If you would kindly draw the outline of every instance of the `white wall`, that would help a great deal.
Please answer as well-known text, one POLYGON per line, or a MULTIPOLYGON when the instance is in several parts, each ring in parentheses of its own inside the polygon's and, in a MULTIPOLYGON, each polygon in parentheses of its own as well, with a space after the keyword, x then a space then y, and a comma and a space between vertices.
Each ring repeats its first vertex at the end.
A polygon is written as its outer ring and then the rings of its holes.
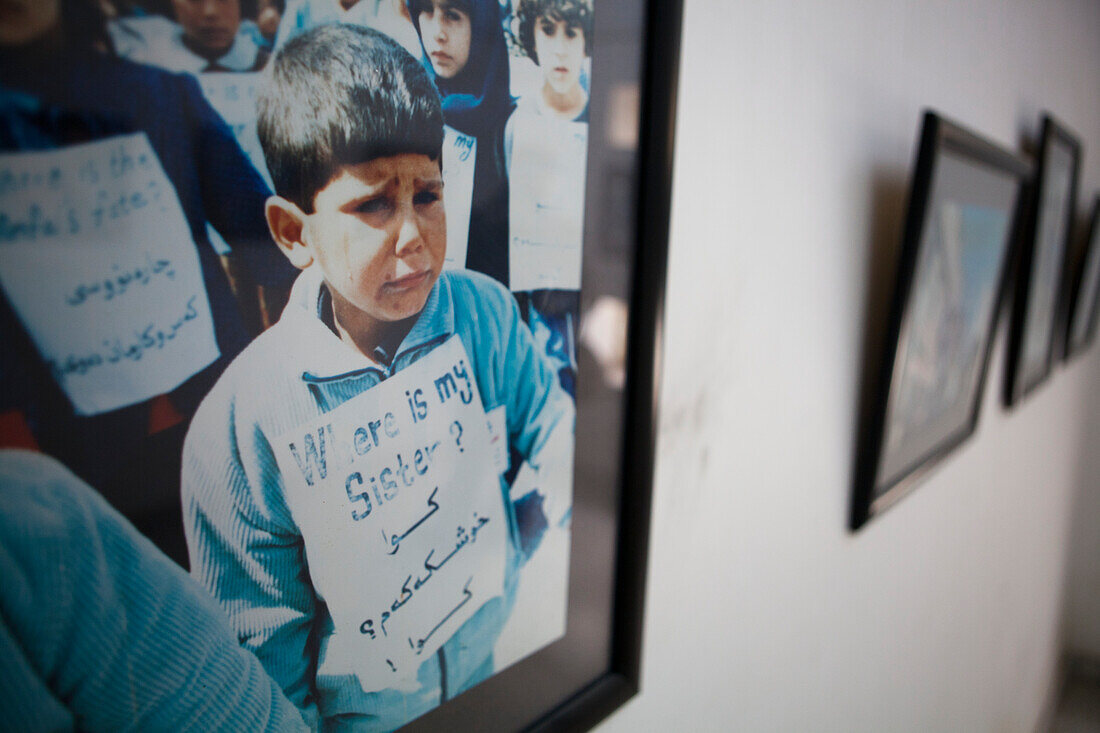
POLYGON ((872 261, 889 271, 898 239, 921 110, 932 107, 1013 149, 1037 132, 1041 109, 1053 110, 1086 141, 1082 192, 1100 187, 1100 3, 1088 0, 810 2, 686 0, 669 271, 666 346, 644 649, 643 692, 604 724, 601 730, 892 731, 1031 731, 1050 697, 1061 643, 1064 579, 1073 506, 1079 486, 1098 484, 1100 462, 1085 459, 1086 423, 1093 415, 1092 445, 1098 440, 1100 345, 1064 369, 1011 414, 1000 405, 1006 342, 1002 320, 977 433, 910 496, 853 536, 846 529, 868 304, 888 294, 888 278, 870 276, 872 261))

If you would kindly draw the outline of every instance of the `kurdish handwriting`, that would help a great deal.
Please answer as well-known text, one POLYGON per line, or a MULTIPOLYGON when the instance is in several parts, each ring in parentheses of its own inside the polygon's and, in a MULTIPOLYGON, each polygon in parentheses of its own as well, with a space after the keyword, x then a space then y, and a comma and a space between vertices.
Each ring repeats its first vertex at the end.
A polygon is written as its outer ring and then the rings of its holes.
POLYGON ((469 588, 472 579, 472 575, 466 582, 463 588, 463 599, 449 612, 422 638, 417 641, 414 646, 411 636, 407 639, 411 648, 415 650, 418 656, 423 650, 425 644, 438 629, 442 626, 467 603, 472 599, 473 595, 469 588))
MULTIPOLYGON (((125 293, 131 285, 147 285, 154 276, 163 274, 170 279, 174 279, 175 271, 169 260, 159 259, 154 262, 147 252, 145 264, 93 282, 77 286, 70 295, 66 296, 66 302, 72 306, 80 306, 92 296, 101 296, 105 302, 125 293)), ((116 265, 111 268, 117 271, 120 268, 116 265)))
POLYGON ((96 368, 108 364, 114 364, 124 360, 139 361, 149 352, 164 349, 167 344, 174 339, 184 325, 198 317, 198 311, 195 305, 196 295, 188 299, 185 312, 168 325, 159 326, 153 321, 140 331, 134 331, 132 340, 124 341, 120 338, 103 342, 105 350, 80 355, 72 353, 61 361, 50 360, 50 368, 56 377, 62 377, 74 374, 83 375, 96 368))
POLYGON ((393 555, 399 550, 400 542, 425 522, 425 521, 439 510, 439 505, 434 499, 439 490, 437 485, 433 490, 427 501, 428 506, 432 508, 408 529, 404 533, 387 538, 384 529, 382 531, 384 542, 392 545, 393 549, 386 554, 393 555))
MULTIPOLYGON (((468 528, 459 524, 456 530, 456 542, 454 548, 438 562, 433 563, 432 559, 436 552, 434 548, 426 555, 423 566, 427 574, 414 580, 410 573, 403 582, 399 594, 392 602, 389 609, 380 613, 378 626, 384 636, 388 636, 385 625, 395 613, 409 602, 420 589, 464 547, 476 541, 477 536, 482 527, 490 521, 488 517, 483 517, 474 512, 474 523, 468 528)), ((376 638, 374 619, 366 619, 360 626, 360 632, 372 639, 376 638)), ((435 629, 424 637, 425 642, 431 635, 435 629)), ((430 516, 432 512, 424 517, 430 516)))

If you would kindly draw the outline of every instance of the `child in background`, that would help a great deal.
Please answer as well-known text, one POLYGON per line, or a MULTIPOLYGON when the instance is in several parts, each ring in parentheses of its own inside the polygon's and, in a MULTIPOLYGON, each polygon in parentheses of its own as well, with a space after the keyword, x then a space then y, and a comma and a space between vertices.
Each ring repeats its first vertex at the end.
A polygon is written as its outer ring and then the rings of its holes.
POLYGON ((518 43, 526 55, 540 67, 543 75, 543 84, 538 94, 520 97, 518 108, 565 120, 583 122, 588 122, 588 94, 581 80, 585 61, 590 55, 593 20, 592 0, 522 0, 517 11, 518 31, 518 43))
POLYGON ((420 52, 419 41, 403 0, 290 0, 280 22, 275 42, 276 51, 293 37, 312 28, 331 23, 342 23, 372 28, 390 36, 414 56, 418 56, 420 52))
POLYGON ((132 61, 153 65, 172 71, 196 74, 211 72, 253 72, 262 69, 270 55, 257 40, 263 38, 252 20, 242 18, 242 0, 171 0, 176 23, 157 15, 117 18, 110 25, 112 39, 119 55, 132 61))
POLYGON ((534 288, 535 277, 512 283, 525 318, 559 373, 563 386, 574 395, 576 374, 576 337, 579 314, 579 285, 584 194, 553 198, 562 190, 558 180, 583 181, 587 147, 588 93, 580 81, 585 61, 589 57, 593 23, 592 0, 523 0, 517 10, 517 41, 522 51, 541 68, 543 83, 538 91, 521 97, 505 131, 505 151, 510 180, 516 185, 510 194, 512 208, 510 216, 513 276, 522 268, 569 271, 565 277, 534 288), (526 261, 516 242, 534 234, 546 240, 540 242, 542 251, 568 251, 573 254, 550 263, 555 267, 545 268, 543 260, 526 261), (522 173, 513 177, 514 142, 517 134, 537 143, 535 156, 522 173), (563 226, 552 226, 537 218, 549 210, 565 220, 563 226), (534 195, 547 196, 547 200, 532 199, 534 195), (550 208, 540 208, 539 204, 553 204, 550 208))
POLYGON ((504 127, 515 106, 510 93, 508 55, 503 29, 500 3, 496 0, 409 0, 408 7, 441 96, 445 124, 477 140, 466 268, 484 273, 506 285, 509 277, 508 244, 508 186, 504 147, 504 127))
MULTIPOLYGON (((277 193, 266 205, 272 238, 301 272, 281 320, 242 353, 200 406, 184 447, 183 489, 192 570, 221 601, 244 645, 254 652, 311 724, 348 724, 359 730, 392 730, 493 674, 493 646, 510 614, 522 558, 515 532, 508 538, 504 593, 481 606, 411 677, 385 689, 373 689, 333 660, 341 643, 325 598, 332 587, 316 587, 313 581, 348 561, 328 538, 304 534, 272 447, 280 436, 335 409, 427 356, 453 334, 463 343, 486 411, 505 407, 507 441, 534 467, 571 475, 571 459, 549 463, 563 444, 572 453, 573 406, 536 348, 510 294, 490 278, 462 271, 440 273, 447 243, 440 171, 444 119, 437 94, 423 66, 387 36, 355 25, 327 25, 292 38, 274 60, 260 103, 260 134, 277 193)), ((569 509, 568 483, 563 483, 550 520, 558 525, 569 509)), ((500 500, 510 527, 517 523, 506 484, 499 479, 500 500)), ((364 598, 389 603, 385 589, 364 587, 364 598)))
POLYGON ((256 26, 267 47, 271 48, 275 40, 285 7, 285 3, 281 0, 260 0, 257 7, 256 26))

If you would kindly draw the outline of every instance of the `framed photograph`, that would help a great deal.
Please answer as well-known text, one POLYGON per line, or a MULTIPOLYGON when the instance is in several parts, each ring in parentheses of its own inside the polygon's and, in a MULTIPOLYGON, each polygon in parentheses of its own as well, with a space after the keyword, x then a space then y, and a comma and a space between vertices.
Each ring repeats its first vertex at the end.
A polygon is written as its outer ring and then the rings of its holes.
POLYGON ((852 513, 854 530, 907 494, 925 473, 973 434, 976 428, 993 335, 1013 245, 1018 206, 1029 168, 1019 157, 930 111, 924 117, 898 269, 897 282, 884 346, 877 400, 861 438, 852 513))
POLYGON ((1100 196, 1096 196, 1093 202, 1088 230, 1079 268, 1071 292, 1067 321, 1066 347, 1065 352, 1067 359, 1082 352, 1091 342, 1095 334, 1096 327, 1098 299, 1100 299, 1100 196))
POLYGON ((1010 331, 1008 369, 1004 397, 1007 405, 1013 405, 1043 382, 1050 372, 1060 330, 1057 325, 1064 322, 1061 312, 1064 272, 1074 216, 1081 146, 1076 136, 1050 115, 1044 115, 1037 164, 1037 178, 1030 197, 1022 241, 1010 331))
POLYGON ((643 0, 495 0, 267 1, 55 0, 12 10, 0 35, 0 512, 7 637, 21 672, 0 700, 24 728, 50 727, 61 718, 105 727, 227 729, 349 726, 358 730, 577 730, 593 726, 637 691, 651 487, 681 5, 643 0), (73 628, 63 642, 81 653, 39 665, 73 628))

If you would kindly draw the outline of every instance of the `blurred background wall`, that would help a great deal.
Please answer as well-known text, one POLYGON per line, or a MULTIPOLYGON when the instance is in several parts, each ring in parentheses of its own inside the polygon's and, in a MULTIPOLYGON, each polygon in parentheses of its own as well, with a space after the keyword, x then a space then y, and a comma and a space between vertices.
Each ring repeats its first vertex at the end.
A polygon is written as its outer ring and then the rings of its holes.
POLYGON ((889 299, 921 113, 928 106, 1014 150, 1037 137, 1041 112, 1049 109, 1078 134, 1085 145, 1078 204, 1082 216, 1100 182, 1100 4, 1091 0, 1023 0, 831 2, 685 0, 660 427, 644 649, 643 692, 604 724, 601 730, 1031 731, 1054 702, 1062 649, 1100 656, 1100 344, 1054 372, 1050 380, 1011 412, 1001 405, 1008 311, 1002 312, 977 433, 908 497, 854 535, 846 530, 866 351, 880 346, 877 336, 889 299))

